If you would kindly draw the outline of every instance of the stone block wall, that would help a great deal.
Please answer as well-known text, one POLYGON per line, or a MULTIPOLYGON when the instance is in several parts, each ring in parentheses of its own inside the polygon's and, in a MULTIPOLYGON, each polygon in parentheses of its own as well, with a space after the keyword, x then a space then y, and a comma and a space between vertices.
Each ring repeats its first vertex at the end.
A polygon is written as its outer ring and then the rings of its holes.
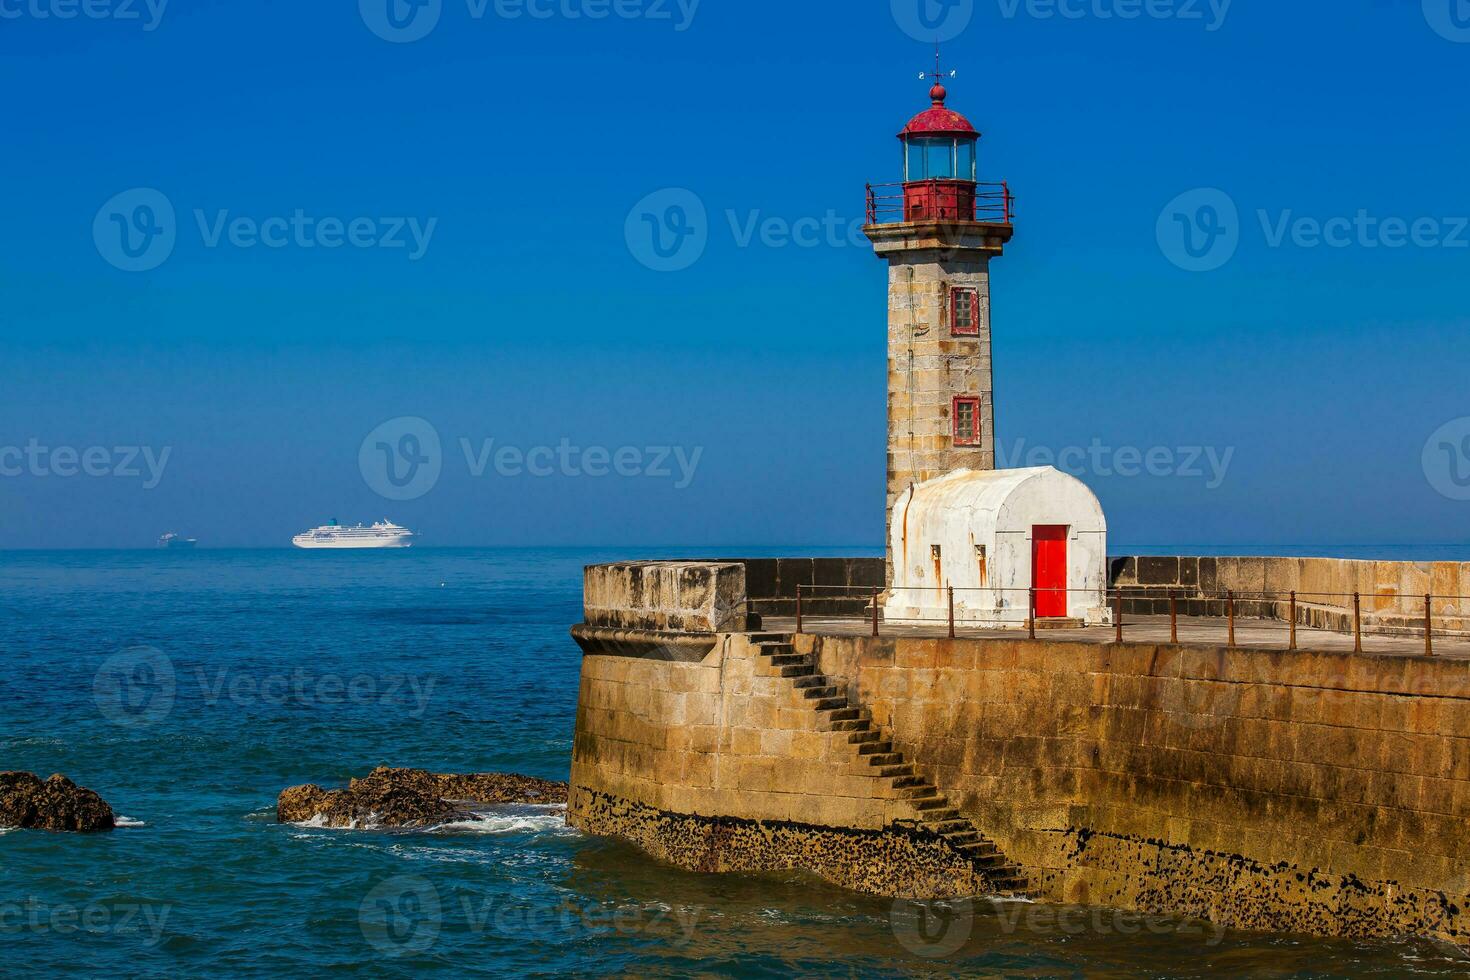
POLYGON ((1423 629, 1425 595, 1441 596, 1434 603, 1435 629, 1470 629, 1470 562, 1402 562, 1312 558, 1238 557, 1123 557, 1111 559, 1111 584, 1125 590, 1125 612, 1134 615, 1167 614, 1170 592, 1185 598, 1179 607, 1181 615, 1224 616, 1223 594, 1230 590, 1238 594, 1238 616, 1287 619, 1287 595, 1297 591, 1300 624, 1351 629, 1351 594, 1361 594, 1365 627, 1390 631, 1423 629))
POLYGON ((584 624, 603 628, 708 633, 744 629, 746 590, 745 566, 738 562, 631 562, 586 567, 584 574, 584 624))
POLYGON ((1420 658, 1049 642, 801 637, 799 646, 817 655, 822 669, 868 709, 894 742, 978 827, 1026 870, 1042 899, 1204 918, 1242 928, 1347 936, 1430 935, 1465 945, 1470 937, 1470 721, 1470 663, 1420 658))
POLYGON ((914 807, 858 753, 847 732, 821 730, 817 709, 742 635, 726 636, 702 660, 683 662, 623 655, 616 647, 592 648, 583 662, 568 805, 568 823, 589 832, 628 839, 659 858, 689 869, 718 871, 803 868, 844 886, 880 894, 963 895, 985 888, 976 868, 933 837, 907 831, 900 823, 916 818, 914 807))

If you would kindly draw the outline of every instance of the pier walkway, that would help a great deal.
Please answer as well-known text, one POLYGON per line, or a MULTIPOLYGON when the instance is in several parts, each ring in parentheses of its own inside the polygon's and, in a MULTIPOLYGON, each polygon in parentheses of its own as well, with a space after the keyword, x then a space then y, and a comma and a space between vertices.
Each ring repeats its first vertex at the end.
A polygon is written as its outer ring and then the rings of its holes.
MULTIPOLYGON (((1261 650, 1287 650, 1290 642, 1290 624, 1276 620, 1240 619, 1236 620, 1234 648, 1261 650)), ((1229 625, 1225 620, 1211 617, 1179 617, 1178 636, 1180 645, 1222 647, 1228 644, 1229 625)), ((1362 652, 1369 655, 1425 656, 1426 650, 1424 636, 1363 633, 1362 652)), ((851 617, 804 616, 801 630, 804 634, 837 636, 872 635, 872 620, 851 617)), ((1169 616, 1139 616, 1124 619, 1124 643, 1166 644, 1171 641, 1169 616)), ((1297 630, 1297 648, 1302 651, 1349 653, 1354 652, 1354 635, 1299 626, 1297 630)), ((1067 629, 1041 629, 1036 637, 1050 641, 1102 644, 1117 642, 1113 625, 1067 629)), ((879 623, 880 636, 946 638, 949 634, 947 622, 915 625, 879 623)), ((1470 637, 1436 633, 1433 642, 1433 655, 1447 659, 1470 660, 1470 637)), ((1026 629, 978 629, 958 625, 955 630, 956 637, 986 639, 1027 639, 1026 629)), ((763 632, 796 633, 795 617, 764 616, 763 632)))

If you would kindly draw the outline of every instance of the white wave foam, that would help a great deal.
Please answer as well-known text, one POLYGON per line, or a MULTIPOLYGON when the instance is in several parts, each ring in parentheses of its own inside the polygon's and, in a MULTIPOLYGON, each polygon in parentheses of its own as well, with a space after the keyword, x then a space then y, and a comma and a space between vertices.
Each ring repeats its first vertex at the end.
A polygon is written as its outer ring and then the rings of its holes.
POLYGON ((142 828, 147 826, 146 822, 122 815, 116 815, 114 819, 114 827, 119 828, 127 829, 134 828, 142 828))
POLYGON ((567 830, 565 811, 565 805, 546 806, 521 806, 509 809, 476 813, 472 818, 448 822, 428 828, 429 833, 463 833, 486 834, 540 833, 567 830))

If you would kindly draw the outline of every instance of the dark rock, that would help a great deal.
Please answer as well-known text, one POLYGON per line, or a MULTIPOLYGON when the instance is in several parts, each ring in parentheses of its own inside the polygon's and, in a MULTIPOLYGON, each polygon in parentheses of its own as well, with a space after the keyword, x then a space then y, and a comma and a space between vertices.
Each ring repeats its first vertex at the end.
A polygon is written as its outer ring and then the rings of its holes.
POLYGON ((277 816, 280 823, 320 822, 324 826, 340 828, 367 827, 423 827, 474 817, 476 806, 507 804, 557 804, 567 802, 567 784, 512 774, 435 774, 423 770, 380 767, 361 779, 352 779, 345 790, 326 790, 311 784, 285 789, 278 798, 277 816))
POLYGON ((112 830, 115 826, 112 808, 93 791, 78 787, 63 775, 53 775, 44 782, 34 774, 23 772, 0 772, 0 827, 44 830, 58 832, 91 832, 112 830))

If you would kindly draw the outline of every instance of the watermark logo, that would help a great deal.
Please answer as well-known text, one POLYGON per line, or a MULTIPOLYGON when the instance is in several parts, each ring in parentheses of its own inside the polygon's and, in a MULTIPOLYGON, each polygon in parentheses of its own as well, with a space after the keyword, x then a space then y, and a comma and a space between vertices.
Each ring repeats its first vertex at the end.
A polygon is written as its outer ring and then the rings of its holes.
POLYGON ((442 926, 443 916, 440 894, 433 884, 421 876, 395 876, 384 881, 367 893, 359 908, 359 924, 363 936, 372 947, 386 957, 394 958, 426 951, 436 942, 442 926))
POLYGON ((381 424, 364 438, 359 451, 359 465, 363 478, 371 490, 388 500, 403 501, 418 499, 431 491, 441 476, 443 461, 442 447, 438 432, 430 422, 420 417, 397 417, 381 424))
POLYGON ((115 195, 100 208, 94 220, 93 229, 94 244, 102 258, 118 269, 129 272, 146 272, 159 267, 170 257, 176 245, 177 233, 176 215, 172 203, 162 192, 151 188, 135 188, 115 195))
POLYGON ((1431 487, 1442 496, 1455 501, 1470 501, 1470 417, 1462 417, 1446 423, 1431 435, 1424 446, 1422 457, 1423 470, 1431 487))
POLYGON ((394 43, 411 43, 422 39, 432 32, 438 24, 442 13, 443 0, 359 0, 359 9, 362 20, 373 33, 384 40, 394 43))
POLYGON ((997 461, 1001 469, 1051 466, 1078 478, 1137 478, 1142 476, 1201 480, 1207 490, 1215 490, 1224 484, 1236 451, 1235 447, 1193 446, 1153 446, 1146 449, 1134 446, 1111 446, 1094 437, 1088 446, 1068 446, 1057 450, 1047 446, 1028 446, 1026 440, 1018 439, 1008 446, 997 444, 997 461))
POLYGON ((960 36, 970 26, 974 13, 974 0, 890 0, 892 16, 899 27, 910 37, 923 42, 948 42, 960 36))
POLYGON ((968 899, 942 901, 918 901, 900 899, 890 908, 890 924, 895 937, 904 948, 918 956, 934 959, 952 955, 961 949, 970 939, 974 924, 974 909, 972 901, 968 899))
POLYGON ((68 904, 52 904, 32 895, 24 901, 0 901, 0 935, 34 934, 39 935, 72 936, 82 933, 98 936, 140 936, 145 947, 154 948, 162 942, 167 921, 174 908, 170 905, 157 906, 145 903, 93 903, 83 906, 68 904))
MULTIPOLYGON (((429 249, 439 219, 410 216, 318 216, 298 207, 289 213, 261 218, 234 214, 228 209, 207 210, 195 207, 190 214, 203 248, 272 249, 335 250, 340 248, 402 250, 411 263, 422 259, 429 249)), ((174 206, 165 194, 148 187, 123 192, 106 202, 94 218, 93 235, 98 254, 111 265, 126 272, 146 272, 158 268, 172 255, 181 233, 174 206)))
POLYGON ((1186 23, 1199 22, 1207 32, 1215 32, 1222 28, 1234 0, 997 0, 1002 17, 1011 21, 1023 12, 1031 19, 1042 20, 1058 19, 1075 21, 1087 19, 1106 21, 1116 20, 1129 21, 1145 18, 1153 20, 1173 20, 1186 23))
POLYGON ((97 478, 141 479, 144 490, 153 490, 161 483, 172 452, 172 447, 126 446, 48 446, 33 437, 23 446, 0 446, 0 477, 71 478, 82 476, 97 478))
POLYGON ((94 676, 93 687, 94 701, 103 717, 110 722, 121 727, 148 727, 167 717, 173 707, 176 689, 176 677, 172 661, 160 651, 151 647, 133 647, 108 657, 94 676))
POLYGON ((1426 21, 1435 32, 1446 39, 1458 43, 1470 43, 1470 0, 1423 0, 1423 11, 1426 21))
POLYGON ((647 195, 630 210, 625 223, 625 239, 630 252, 645 267, 658 272, 675 272, 688 269, 703 256, 709 242, 709 221, 704 203, 694 192, 681 188, 667 188, 647 195))
POLYGON ((1221 268, 1235 256, 1241 237, 1241 227, 1238 209, 1233 199, 1223 191, 1215 188, 1201 188, 1181 194, 1168 203, 1159 215, 1156 227, 1157 242, 1163 254, 1176 266, 1189 272, 1208 272, 1221 268))
POLYGON ((170 0, 0 0, 0 20, 73 20, 81 17, 91 20, 113 20, 121 22, 140 22, 145 32, 153 32, 160 24, 170 0))

